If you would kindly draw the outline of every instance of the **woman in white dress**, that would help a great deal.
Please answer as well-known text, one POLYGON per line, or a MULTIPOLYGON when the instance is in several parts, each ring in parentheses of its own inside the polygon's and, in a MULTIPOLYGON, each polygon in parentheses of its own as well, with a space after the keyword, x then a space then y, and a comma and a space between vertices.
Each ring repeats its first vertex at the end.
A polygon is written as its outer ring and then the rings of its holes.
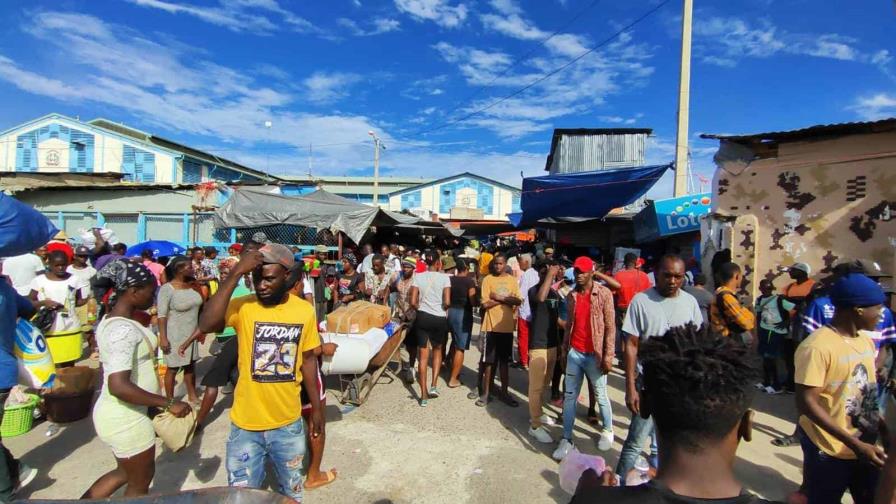
POLYGON ((187 416, 191 409, 187 403, 167 398, 160 394, 154 361, 154 334, 134 319, 133 312, 150 308, 155 299, 156 279, 144 265, 120 260, 113 279, 115 292, 111 310, 106 318, 96 328, 96 338, 104 374, 103 388, 93 411, 93 421, 99 438, 111 448, 118 466, 99 478, 81 498, 107 498, 127 483, 125 497, 146 495, 155 471, 155 431, 147 413, 149 407, 155 407, 179 417, 187 416))

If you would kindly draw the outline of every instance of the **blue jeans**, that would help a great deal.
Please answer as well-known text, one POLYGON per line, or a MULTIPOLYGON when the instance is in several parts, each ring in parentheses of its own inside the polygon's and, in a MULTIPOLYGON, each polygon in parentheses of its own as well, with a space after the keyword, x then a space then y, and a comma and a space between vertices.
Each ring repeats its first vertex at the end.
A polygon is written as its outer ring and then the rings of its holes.
MULTIPOLYGON (((616 471, 623 483, 629 471, 634 468, 636 460, 640 454, 646 438, 652 434, 654 430, 654 423, 652 417, 645 419, 638 415, 632 415, 630 426, 620 454, 620 459, 616 471)), ((655 451, 652 444, 651 450, 653 454, 655 451)))
POLYGON ((871 504, 874 499, 874 494, 880 472, 877 468, 863 461, 839 459, 822 452, 808 437, 800 427, 798 434, 804 457, 803 463, 804 475, 804 491, 808 500, 809 504, 832 504, 839 503, 848 488, 853 500, 857 504, 871 504))
POLYGON ((607 393, 607 377, 598 366, 595 353, 586 354, 570 348, 567 357, 565 383, 565 391, 563 409, 563 438, 571 441, 573 428, 576 416, 576 408, 583 379, 587 376, 588 380, 593 384, 604 430, 609 432, 613 430, 611 405, 607 393))
POLYGON ((232 424, 230 434, 227 442, 226 459, 229 486, 259 488, 266 478, 265 467, 266 459, 270 459, 275 469, 280 493, 300 502, 302 501, 304 475, 303 460, 306 450, 306 442, 303 419, 299 418, 296 422, 277 429, 262 431, 252 431, 244 430, 232 424))

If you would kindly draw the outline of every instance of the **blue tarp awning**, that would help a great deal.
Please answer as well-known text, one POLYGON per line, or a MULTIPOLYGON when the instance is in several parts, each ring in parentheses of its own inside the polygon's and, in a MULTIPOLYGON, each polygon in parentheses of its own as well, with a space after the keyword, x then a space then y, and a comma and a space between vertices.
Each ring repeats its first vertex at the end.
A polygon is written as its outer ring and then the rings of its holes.
POLYGON ((48 243, 59 230, 41 213, 12 197, 0 192, 0 257, 8 257, 28 253, 48 243))
POLYGON ((512 224, 518 227, 537 223, 540 219, 565 217, 582 218, 603 218, 613 209, 633 203, 650 189, 673 164, 666 164, 633 168, 626 168, 526 178, 522 180, 521 213, 508 215, 512 224))

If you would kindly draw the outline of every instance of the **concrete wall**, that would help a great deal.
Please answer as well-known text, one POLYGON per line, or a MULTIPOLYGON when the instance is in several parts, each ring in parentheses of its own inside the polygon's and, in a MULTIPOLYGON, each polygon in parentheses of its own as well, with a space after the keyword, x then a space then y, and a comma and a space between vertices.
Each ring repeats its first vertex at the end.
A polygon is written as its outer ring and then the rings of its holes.
POLYGON ((836 263, 857 258, 873 259, 887 272, 896 272, 896 222, 891 215, 896 209, 896 131, 780 144, 776 156, 747 162, 733 160, 723 163, 715 173, 713 202, 717 220, 733 221, 729 229, 732 257, 746 269, 744 293, 755 297, 758 293, 758 282, 762 279, 772 280, 779 289, 790 281, 784 268, 796 262, 806 262, 812 267, 812 277, 817 279, 827 275, 836 263))
POLYGON ((45 189, 17 193, 15 197, 43 212, 98 212, 111 214, 118 213, 177 213, 192 212, 192 206, 197 200, 193 189, 178 190, 146 189, 98 189, 45 189))

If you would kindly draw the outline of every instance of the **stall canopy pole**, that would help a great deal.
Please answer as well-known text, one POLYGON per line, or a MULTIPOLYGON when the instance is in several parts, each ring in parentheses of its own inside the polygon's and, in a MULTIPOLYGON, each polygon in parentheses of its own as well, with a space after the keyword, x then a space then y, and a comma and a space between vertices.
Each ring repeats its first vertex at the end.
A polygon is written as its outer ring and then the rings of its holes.
POLYGON ((337 255, 337 259, 341 260, 343 256, 343 234, 341 231, 337 232, 338 248, 337 255))

